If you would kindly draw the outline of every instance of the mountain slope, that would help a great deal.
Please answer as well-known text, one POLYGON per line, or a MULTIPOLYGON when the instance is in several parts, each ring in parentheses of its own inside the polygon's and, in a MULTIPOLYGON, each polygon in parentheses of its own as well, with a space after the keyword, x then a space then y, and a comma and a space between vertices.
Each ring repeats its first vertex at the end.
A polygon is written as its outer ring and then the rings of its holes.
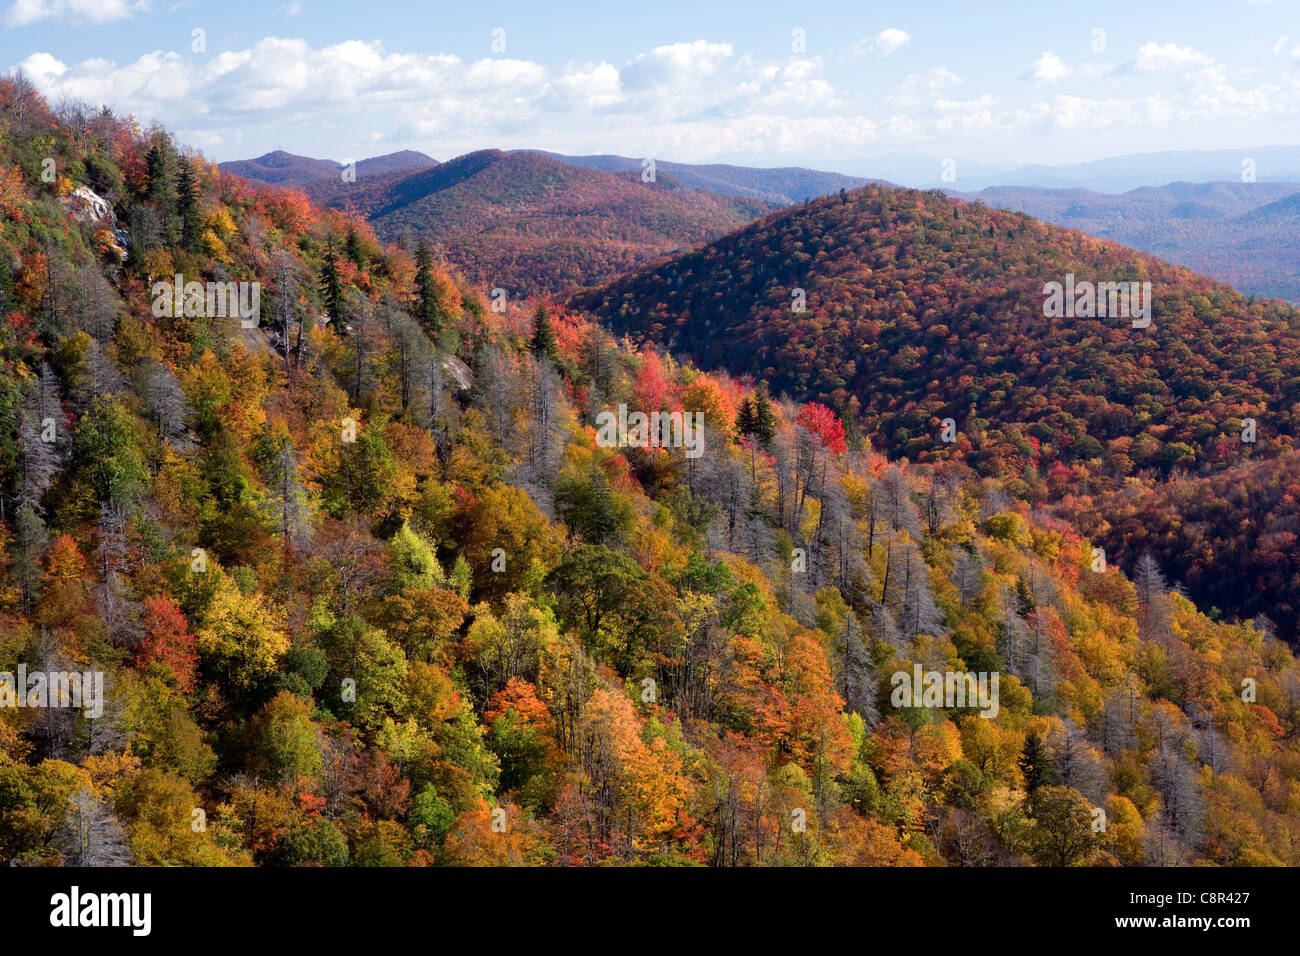
MULTIPOLYGON (((341 163, 301 156, 278 150, 253 159, 220 163, 221 170, 252 180, 288 188, 304 188, 321 182, 338 180, 344 167, 341 163)), ((436 165, 436 161, 418 152, 406 150, 358 161, 355 167, 358 179, 364 176, 422 169, 436 165)))
POLYGON ((56 674, 20 707, 0 705, 0 864, 199 866, 829 866, 1300 865, 1300 671, 1294 655, 1256 626, 1210 620, 1142 561, 1133 577, 1096 566, 1088 540, 989 481, 946 467, 887 461, 822 405, 772 402, 746 385, 623 343, 578 315, 510 305, 498 313, 479 291, 370 236, 364 223, 182 155, 169 135, 71 105, 57 118, 20 78, 1 78, 0 93, 0 672, 56 674), (151 280, 176 275, 197 282, 264 281, 260 321, 154 306, 151 280), (620 405, 698 415, 701 442, 654 447, 600 438, 597 415, 620 405), (103 677, 102 712, 66 707, 69 668, 103 677), (894 693, 917 669, 981 691, 976 697, 894 693), (61 176, 46 183, 34 158, 53 154, 61 176))
POLYGON ((1118 196, 1081 189, 1047 189, 1023 187, 992 187, 977 193, 947 192, 954 197, 1021 212, 1049 222, 1121 242, 1228 283, 1248 294, 1269 295, 1300 303, 1300 253, 1294 241, 1294 221, 1285 214, 1285 204, 1270 212, 1263 211, 1300 193, 1300 184, 1288 182, 1220 182, 1200 183, 1178 182, 1159 187, 1142 187, 1118 196))
MULTIPOLYGON (((836 192, 841 188, 853 189, 872 181, 859 177, 798 167, 761 168, 719 164, 693 164, 656 160, 656 170, 667 173, 687 187, 728 195, 749 196, 778 206, 836 192)), ((642 172, 643 160, 607 154, 599 155, 572 156, 540 151, 530 151, 574 165, 611 172, 642 172)))
MULTIPOLYGON (((572 304, 605 320, 614 331, 638 333, 704 365, 759 377, 797 397, 826 399, 858 420, 876 447, 915 459, 955 459, 1004 482, 1011 494, 1045 502, 1087 493, 1102 519, 1112 505, 1100 492, 1121 490, 1130 475, 1161 483, 1192 472, 1216 472, 1254 458, 1289 455, 1300 424, 1300 311, 1277 301, 1250 302, 1234 290, 1142 253, 1016 214, 958 202, 934 193, 867 187, 842 200, 826 199, 776 213, 703 248, 572 298, 572 304), (1134 329, 1129 318, 1045 318, 1045 283, 1065 281, 1067 273, 1091 282, 1149 281, 1155 304, 1150 328, 1134 329), (1246 417, 1258 422, 1257 442, 1241 440, 1246 417), (943 421, 952 418, 957 432, 942 440, 943 421), (800 289, 808 311, 791 308, 800 289)), ((1146 520, 1162 558, 1186 581, 1226 581, 1218 606, 1241 613, 1269 612, 1292 635, 1300 602, 1300 564, 1287 557, 1284 589, 1265 594, 1248 570, 1261 545, 1231 557, 1181 524, 1167 502, 1146 520)), ((1137 557, 1124 538, 1093 522, 1106 544, 1131 560, 1137 557)))
POLYGON ((425 240, 468 277, 516 296, 597 283, 655 258, 712 239, 770 210, 772 204, 741 196, 720 196, 687 188, 666 173, 652 183, 642 183, 639 173, 616 174, 573 166, 536 154, 485 150, 459 157, 432 169, 408 175, 391 174, 355 184, 323 183, 306 191, 317 201, 364 215, 383 239, 425 240))

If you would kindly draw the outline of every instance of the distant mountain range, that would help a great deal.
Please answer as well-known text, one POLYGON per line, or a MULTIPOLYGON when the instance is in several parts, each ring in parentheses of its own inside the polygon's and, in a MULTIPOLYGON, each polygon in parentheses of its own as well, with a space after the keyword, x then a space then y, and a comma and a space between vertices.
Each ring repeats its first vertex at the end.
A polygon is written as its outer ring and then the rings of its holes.
POLYGON ((993 187, 974 193, 947 191, 951 196, 1028 214, 1042 220, 1120 242, 1228 283, 1248 294, 1265 295, 1300 303, 1300 182, 1219 182, 1203 183, 1178 182, 1155 188, 1145 186, 1116 196, 1083 189, 1050 189, 1023 187, 993 187))
MULTIPOLYGON (((764 168, 717 164, 702 165, 655 160, 655 171, 668 173, 688 188, 705 190, 724 195, 747 196, 777 205, 784 205, 832 193, 842 188, 853 189, 874 181, 858 177, 797 167, 764 168)), ((611 172, 642 172, 644 160, 614 155, 571 156, 535 150, 528 150, 569 164, 611 172)))
MULTIPOLYGON (((799 167, 765 168, 655 160, 655 182, 642 182, 643 160, 615 155, 570 156, 536 150, 482 150, 442 164, 422 153, 408 150, 358 161, 355 182, 343 180, 343 164, 278 151, 253 159, 222 164, 223 169, 251 179, 304 190, 316 202, 364 215, 383 239, 426 238, 469 277, 529 294, 597 284, 650 259, 716 238, 772 209, 871 183, 939 184, 940 159, 920 156, 891 156, 875 161, 885 178, 874 180, 799 167)), ((1011 210, 1137 248, 1231 284, 1243 292, 1300 302, 1300 244, 1295 241, 1300 195, 1300 147, 1269 147, 1246 151, 1188 151, 1129 156, 1067 166, 1026 166, 1012 169, 957 160, 957 182, 1004 181, 1015 185, 990 185, 979 191, 944 189, 951 196, 1011 210), (1139 185, 1117 195, 1105 189, 1175 173, 1214 174, 1215 181, 1139 185), (1256 163, 1256 183, 1224 178, 1248 151, 1256 163), (1294 180, 1276 180, 1275 171, 1294 170, 1294 180)))
MULTIPOLYGON (((482 150, 440 164, 420 153, 400 153, 357 162, 355 182, 343 180, 341 164, 278 153, 222 167, 247 178, 298 186, 317 203, 362 214, 384 240, 426 241, 469 279, 521 295, 560 291, 571 286, 595 284, 655 259, 721 236, 778 206, 778 202, 747 194, 738 186, 728 192, 691 189, 662 166, 652 182, 642 182, 640 162, 633 170, 603 171, 537 153, 482 150)), ((787 174, 773 182, 793 182, 787 174)))
MULTIPOLYGON (((261 181, 287 188, 300 188, 329 179, 341 180, 342 171, 346 168, 344 164, 329 160, 315 159, 278 150, 253 159, 236 161, 219 164, 222 169, 249 179, 261 181)), ((400 171, 412 171, 437 166, 437 161, 419 152, 407 150, 372 158, 364 159, 356 163, 357 177, 400 171)))
POLYGON ((1060 189, 1085 189, 1109 193, 1120 193, 1146 186, 1159 186, 1177 181, 1200 182, 1226 181, 1241 182, 1248 175, 1257 182, 1300 182, 1300 146, 1264 146, 1221 150, 1185 150, 1115 156, 1087 162, 1056 165, 993 164, 955 157, 947 166, 941 157, 912 154, 890 154, 863 160, 858 166, 869 175, 915 188, 954 188, 969 192, 997 186, 1014 186, 1060 189))

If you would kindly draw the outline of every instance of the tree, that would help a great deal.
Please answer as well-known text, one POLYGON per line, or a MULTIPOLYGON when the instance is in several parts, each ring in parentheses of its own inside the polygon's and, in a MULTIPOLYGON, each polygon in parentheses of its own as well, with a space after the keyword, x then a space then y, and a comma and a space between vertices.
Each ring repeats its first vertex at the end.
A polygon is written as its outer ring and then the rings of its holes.
POLYGON ((182 610, 165 596, 147 597, 143 603, 143 616, 142 625, 144 636, 136 652, 137 665, 144 669, 155 663, 174 681, 178 690, 185 694, 192 692, 195 686, 198 658, 195 636, 189 632, 187 620, 182 610))
POLYGON ((1084 861, 1098 841, 1092 829, 1093 807, 1083 796, 1068 787, 1044 785, 1035 802, 1033 827, 1030 834, 1032 856, 1042 865, 1065 867, 1084 861))
POLYGON ((625 499, 615 495, 606 476, 594 462, 583 476, 572 471, 562 475, 556 486, 555 499, 557 511, 571 532, 591 544, 599 544, 618 540, 631 523, 631 510, 625 499))
POLYGON ((553 328, 545 304, 539 303, 534 314, 534 330, 530 343, 530 348, 534 354, 555 361, 558 356, 558 348, 553 328))
POLYGON ((1033 803, 1040 788, 1049 787, 1055 784, 1059 778, 1045 744, 1037 732, 1031 730, 1026 739, 1025 744, 1018 762, 1023 777, 1025 790, 1028 800, 1033 803))
POLYGON ((775 418, 765 389, 760 388, 756 394, 754 402, 754 433, 760 445, 765 449, 770 448, 775 434, 775 418))
POLYGON ((233 688, 247 690, 275 671, 277 659, 289 648, 289 640, 283 630, 279 611, 259 592, 245 593, 232 577, 218 571, 221 576, 196 635, 196 646, 233 688))
POLYGON ((252 731, 254 743, 252 754, 252 765, 291 785, 301 778, 313 779, 322 770, 323 760, 317 741, 317 729, 311 718, 312 708, 308 701, 287 691, 281 691, 265 706, 255 720, 252 731))
POLYGON ((331 321, 331 327, 336 334, 345 335, 343 307, 343 292, 336 254, 332 239, 328 244, 320 275, 320 290, 325 310, 331 321))
POLYGON ((79 867, 133 866, 134 859, 126 840, 126 835, 119 821, 89 788, 74 793, 69 800, 63 827, 59 836, 58 845, 64 857, 63 865, 79 867))
POLYGON ((187 157, 181 156, 178 160, 178 174, 176 190, 176 213, 181 225, 180 241, 183 248, 191 252, 199 251, 202 232, 202 221, 199 209, 199 190, 192 163, 187 157))
POLYGON ((439 312, 439 296, 435 280, 432 256, 425 242, 421 240, 416 250, 415 297, 414 316, 431 335, 437 336, 441 330, 441 316, 439 312))
POLYGON ((801 407, 797 419, 798 423, 806 428, 820 443, 826 450, 835 455, 843 454, 847 447, 843 424, 833 410, 817 402, 810 402, 801 407))
POLYGON ((364 269, 366 258, 360 235, 354 226, 349 226, 345 237, 344 256, 359 269, 364 269))
POLYGON ((756 433, 757 421, 753 401, 746 395, 737 414, 735 423, 737 434, 742 437, 751 437, 756 433))
POLYGON ((148 473, 135 435, 135 422, 130 414, 117 399, 101 397, 93 401, 87 414, 81 419, 74 437, 73 470, 77 475, 84 478, 99 501, 129 502, 134 500, 147 483, 148 473))

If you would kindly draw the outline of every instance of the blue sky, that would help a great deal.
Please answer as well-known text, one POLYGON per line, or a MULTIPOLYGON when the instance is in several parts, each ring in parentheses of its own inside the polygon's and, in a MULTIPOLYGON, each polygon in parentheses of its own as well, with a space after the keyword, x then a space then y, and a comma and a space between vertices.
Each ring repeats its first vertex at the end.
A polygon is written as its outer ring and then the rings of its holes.
POLYGON ((1192 2, 994 3, 922 2, 890 3, 692 2, 436 3, 150 0, 0 0, 0 71, 21 67, 52 100, 79 98, 167 125, 185 142, 217 161, 253 156, 275 148, 344 161, 410 147, 443 160, 478 148, 539 148, 568 153, 606 152, 692 162, 720 161, 765 166, 800 164, 870 175, 872 156, 914 153, 1007 165, 1075 162, 1134 152, 1300 144, 1300 0, 1192 2))

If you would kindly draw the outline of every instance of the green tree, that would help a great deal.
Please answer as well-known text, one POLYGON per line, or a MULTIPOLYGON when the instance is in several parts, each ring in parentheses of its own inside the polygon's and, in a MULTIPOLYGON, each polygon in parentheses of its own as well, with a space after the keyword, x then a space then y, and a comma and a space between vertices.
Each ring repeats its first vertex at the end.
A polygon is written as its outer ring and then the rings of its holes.
POLYGON ((178 163, 178 177, 176 191, 176 210, 181 226, 181 244, 187 251, 195 252, 199 251, 202 232, 202 223, 199 207, 198 184, 192 164, 188 158, 181 156, 178 163))
POLYGON ((1036 732, 1031 731, 1028 735, 1018 763, 1023 775, 1027 797, 1032 803, 1039 788, 1055 784, 1059 780, 1044 741, 1036 732))
POLYGON ((770 448, 775 434, 775 418, 770 405, 770 401, 765 390, 760 388, 756 394, 754 406, 754 434, 761 446, 765 449, 770 448))
POLYGON ((593 464, 585 476, 565 474, 557 481, 555 498, 557 510, 570 531, 589 543, 598 544, 618 539, 632 523, 631 507, 626 500, 615 496, 607 478, 599 467, 593 464))
POLYGON ((417 247, 415 258, 416 265, 415 282, 415 317, 428 332, 435 336, 441 331, 441 317, 438 306, 438 293, 434 275, 432 256, 426 244, 422 240, 417 247))
POLYGON ((548 358, 553 361, 558 357, 558 348, 553 328, 545 304, 539 304, 534 315, 534 331, 529 345, 534 354, 548 358))
POLYGON ((741 405, 735 420, 737 434, 742 437, 748 437, 754 435, 756 429, 757 421, 753 402, 747 395, 741 405))
POLYGON ((143 455, 137 442, 136 421, 116 398, 101 396, 94 400, 79 424, 74 437, 74 473, 88 483, 98 501, 125 503, 134 500, 147 483, 148 473, 143 455))
POLYGON ((345 334, 342 307, 342 288, 335 249, 331 240, 327 247, 325 259, 320 273, 320 289, 325 310, 330 319, 332 328, 335 333, 341 335, 345 334))
POLYGON ((354 227, 349 227, 345 237, 344 254, 359 270, 365 267, 366 258, 360 235, 354 227))
POLYGON ((1040 865, 1065 867, 1084 861, 1098 840, 1092 829, 1093 807, 1082 795, 1069 787, 1057 786, 1044 786, 1036 802, 1033 827, 1030 834, 1030 853, 1040 865))
POLYGON ((317 741, 317 729, 312 720, 312 706, 308 701, 287 691, 280 691, 263 709, 255 723, 253 755, 256 765, 292 785, 299 777, 314 778, 320 771, 324 762, 317 741))

